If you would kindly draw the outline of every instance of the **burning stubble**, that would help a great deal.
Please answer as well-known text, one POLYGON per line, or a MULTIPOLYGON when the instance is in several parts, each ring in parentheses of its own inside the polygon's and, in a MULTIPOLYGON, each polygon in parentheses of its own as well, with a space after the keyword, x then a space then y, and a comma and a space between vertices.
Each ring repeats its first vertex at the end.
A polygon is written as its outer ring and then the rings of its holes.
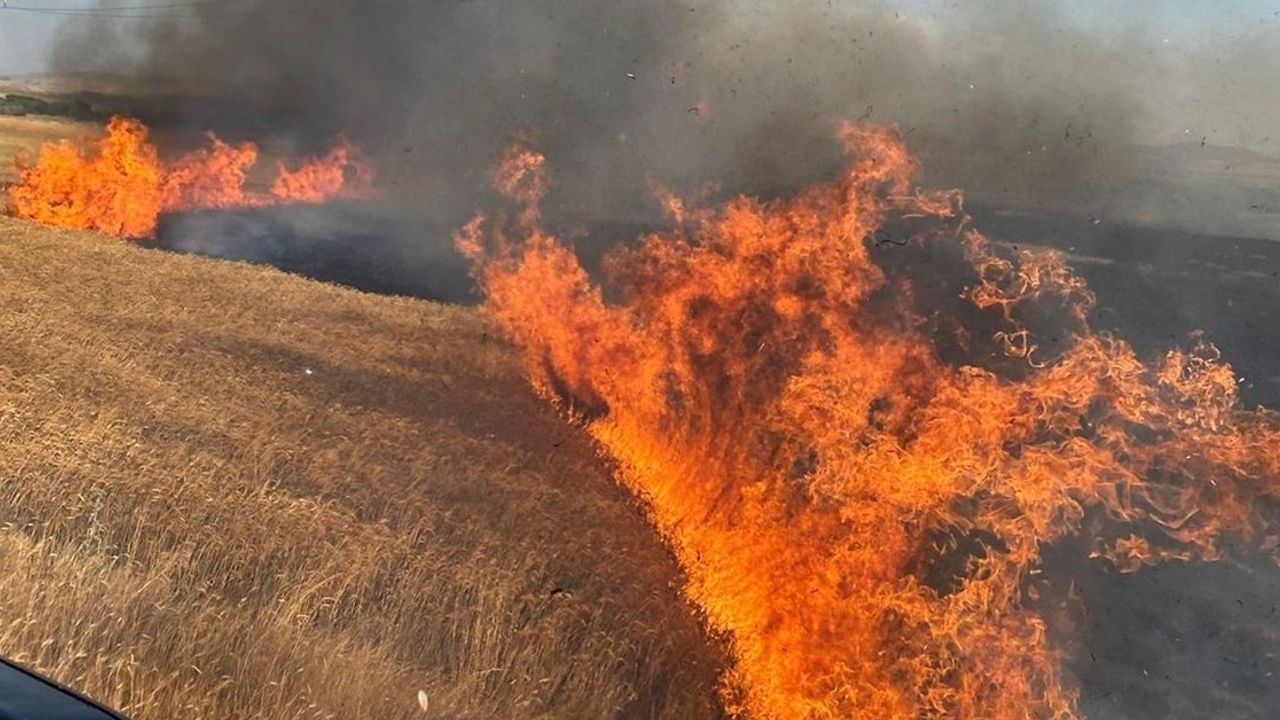
POLYGON ((148 139, 149 129, 137 120, 116 116, 107 124, 105 136, 95 143, 86 141, 79 145, 67 140, 43 146, 34 165, 19 167, 20 181, 8 189, 9 210, 13 215, 54 227, 90 230, 133 239, 153 236, 162 213, 200 209, 258 207, 282 203, 317 203, 335 199, 369 197, 373 191, 373 168, 361 152, 341 137, 326 154, 288 170, 282 163, 267 193, 246 190, 247 174, 258 159, 258 146, 249 142, 231 146, 210 133, 207 147, 164 162, 148 139))
POLYGON ((847 164, 837 179, 770 202, 739 197, 718 208, 696 211, 671 202, 673 226, 611 256, 606 266, 625 299, 609 305, 568 248, 543 228, 537 204, 547 193, 541 154, 513 146, 498 172, 496 185, 519 209, 509 219, 476 217, 456 239, 486 294, 486 310, 520 348, 533 386, 577 415, 622 467, 621 480, 645 502, 688 576, 687 594, 730 639, 736 664, 726 681, 726 705, 756 718, 1078 718, 1078 695, 1033 603, 1045 548, 1086 532, 1089 555, 1128 573, 1159 563, 1220 560, 1228 544, 1267 556, 1277 545, 1274 511, 1280 474, 1280 416, 1240 408, 1234 374, 1209 345, 1174 350, 1144 363, 1123 340, 1089 328, 1093 295, 1056 253, 1000 252, 967 222, 959 193, 916 190, 917 165, 892 129, 843 125, 847 164), (964 287, 962 298, 941 300, 873 257, 874 238, 888 223, 913 225, 911 244, 935 249, 964 287))

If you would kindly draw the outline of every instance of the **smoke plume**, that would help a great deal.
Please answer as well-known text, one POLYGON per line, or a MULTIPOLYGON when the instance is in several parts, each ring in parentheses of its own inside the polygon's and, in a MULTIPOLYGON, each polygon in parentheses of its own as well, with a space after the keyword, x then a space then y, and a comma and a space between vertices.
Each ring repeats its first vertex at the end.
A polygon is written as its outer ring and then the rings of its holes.
POLYGON ((171 81, 207 99, 164 108, 179 122, 202 129, 249 119, 284 142, 313 149, 337 131, 347 132, 375 155, 386 190, 405 212, 447 225, 460 223, 481 201, 497 153, 518 133, 531 133, 560 169, 549 209, 588 219, 648 219, 655 213, 649 190, 655 182, 682 193, 697 193, 711 179, 719 192, 781 193, 833 169, 832 125, 840 118, 896 123, 922 159, 930 185, 963 185, 975 199, 1096 214, 1143 214, 1177 224, 1184 203, 1150 206, 1159 193, 1144 186, 1158 170, 1138 145, 1194 138, 1267 149, 1261 119, 1275 116, 1258 99, 1255 113, 1239 105, 1276 77, 1278 65, 1249 43, 1194 50, 1134 31, 1087 32, 1054 13, 1049 4, 1010 0, 911 14, 882 2, 698 0, 627 3, 573 0, 427 2, 307 0, 247 0, 193 5, 180 17, 117 26, 71 21, 53 62, 61 70, 120 70, 144 82, 171 81), (1214 98, 1232 100, 1234 112, 1224 113, 1214 98))

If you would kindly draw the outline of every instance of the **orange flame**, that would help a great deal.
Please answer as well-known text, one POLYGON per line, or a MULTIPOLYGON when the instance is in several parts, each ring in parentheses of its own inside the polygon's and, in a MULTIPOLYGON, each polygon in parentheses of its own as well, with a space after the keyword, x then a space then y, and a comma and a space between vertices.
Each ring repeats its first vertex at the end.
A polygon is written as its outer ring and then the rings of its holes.
POLYGON ((325 156, 305 163, 296 170, 291 171, 280 163, 278 175, 271 188, 271 194, 282 201, 320 203, 335 197, 363 198, 373 194, 373 167, 364 154, 344 137, 340 137, 335 144, 325 156))
POLYGON ((1240 408, 1231 369, 1208 347, 1171 351, 1156 363, 1143 363, 1126 342, 1087 327, 1093 296, 1057 254, 1041 251, 1003 252, 969 226, 958 193, 918 191, 915 162, 892 129, 845 126, 839 131, 851 160, 837 180, 770 203, 740 196, 715 210, 680 209, 674 228, 611 255, 605 266, 626 300, 609 305, 568 248, 541 227, 536 203, 545 191, 540 154, 513 147, 498 172, 496 187, 522 205, 513 219, 475 219, 456 237, 487 297, 486 310, 521 349, 528 375, 539 390, 588 421, 590 432, 621 465, 621 481, 644 500, 687 573, 687 594, 730 639, 735 662, 725 689, 730 710, 757 718, 971 718, 1078 718, 1075 691, 1027 591, 1046 544, 1084 533, 1094 537, 1093 553, 1127 571, 1164 560, 1215 560, 1228 537, 1268 552, 1276 546, 1271 514, 1280 476, 1280 416, 1240 408), (911 248, 953 259, 968 288, 961 300, 929 301, 927 284, 910 281, 923 265, 892 268, 874 248, 887 226, 913 226, 911 248), (929 302, 950 302, 957 306, 940 325, 929 302))
POLYGON ((96 231, 127 238, 145 237, 154 233, 159 216, 166 212, 204 208, 254 207, 285 202, 316 203, 336 198, 365 198, 373 193, 373 169, 366 156, 342 137, 325 156, 309 161, 292 173, 282 166, 269 195, 245 190, 247 172, 258 160, 258 148, 253 142, 232 146, 209 134, 209 147, 183 155, 171 161, 162 161, 145 125, 134 119, 115 117, 108 122, 105 136, 92 147, 65 141, 44 145, 34 166, 18 165, 21 181, 8 189, 10 214, 51 226, 96 231))
POLYGON ((202 207, 223 208, 262 204, 261 199, 245 193, 244 186, 248 170, 257 162, 258 149, 252 142, 233 147, 209 133, 210 148, 191 152, 175 160, 164 174, 161 210, 193 209, 202 207))

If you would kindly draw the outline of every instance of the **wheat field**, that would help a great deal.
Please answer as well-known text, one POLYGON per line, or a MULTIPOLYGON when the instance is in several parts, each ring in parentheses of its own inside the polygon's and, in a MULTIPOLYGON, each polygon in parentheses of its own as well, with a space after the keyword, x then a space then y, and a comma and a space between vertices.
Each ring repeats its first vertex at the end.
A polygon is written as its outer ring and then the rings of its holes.
POLYGON ((17 161, 34 162, 43 143, 72 138, 90 137, 101 131, 93 124, 60 118, 27 116, 23 117, 0 116, 0 185, 18 180, 17 161))
POLYGON ((505 345, 474 310, 358 293, 257 267, 147 251, 92 234, 55 231, 0 217, 0 588, 0 654, 34 667, 139 720, 358 718, 697 718, 718 716, 716 685, 723 658, 679 595, 676 565, 583 435, 529 393, 505 345))

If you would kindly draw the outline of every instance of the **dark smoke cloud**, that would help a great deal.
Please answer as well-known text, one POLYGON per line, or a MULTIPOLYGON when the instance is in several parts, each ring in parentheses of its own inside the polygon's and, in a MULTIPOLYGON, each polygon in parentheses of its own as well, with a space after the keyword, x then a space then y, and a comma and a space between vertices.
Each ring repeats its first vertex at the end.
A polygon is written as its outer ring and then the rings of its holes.
MULTIPOLYGON (((618 3, 604 0, 454 1, 247 0, 191 7, 189 17, 122 30, 97 23, 72 25, 54 60, 61 69, 123 71, 143 79, 161 78, 229 99, 243 116, 299 145, 316 144, 333 131, 346 131, 370 147, 401 207, 445 222, 460 219, 476 207, 496 152, 517 132, 530 131, 552 158, 560 206, 584 217, 647 217, 653 210, 647 189, 652 180, 685 192, 715 180, 723 191, 780 192, 836 166, 831 126, 839 117, 898 123, 925 160, 931 182, 959 185, 995 202, 1074 207, 1083 212, 1117 212, 1141 199, 1117 196, 1151 173, 1146 158, 1129 150, 1138 142, 1152 142, 1183 124, 1171 106, 1194 107, 1210 81, 1182 82, 1199 57, 1163 50, 1153 37, 1073 31, 1041 3, 1004 0, 910 17, 878 2, 699 0, 618 3)), ((1271 66, 1237 53, 1227 64, 1249 69, 1231 92, 1243 97, 1271 66)), ((178 115, 195 128, 219 123, 208 103, 192 104, 178 115)), ((1198 115, 1203 126, 1235 122, 1210 106, 1198 115)), ((1242 121, 1243 134, 1257 134, 1259 118, 1242 121)))
POLYGON ((1086 31, 1054 14, 1058 3, 1011 0, 932 6, 935 12, 908 14, 892 2, 708 0, 617 2, 610 0, 230 0, 183 9, 181 18, 123 25, 71 20, 52 61, 61 70, 123 72, 147 89, 176 87, 198 97, 139 108, 144 118, 189 131, 213 129, 232 139, 253 138, 287 154, 316 150, 336 132, 348 132, 374 156, 394 227, 416 228, 400 239, 428 263, 452 258, 448 234, 478 208, 492 207, 488 174, 501 148, 518 134, 529 134, 549 156, 554 178, 549 210, 560 229, 587 231, 578 246, 590 254, 629 238, 659 214, 651 190, 655 183, 687 196, 703 192, 780 194, 831 173, 841 162, 831 131, 839 118, 897 124, 923 162, 927 184, 965 188, 974 205, 1027 208, 1225 235, 1274 236, 1279 205, 1269 184, 1240 178, 1280 175, 1280 164, 1265 157, 1214 154, 1213 144, 1269 151, 1272 122, 1280 111, 1280 63, 1272 37, 1205 35, 1196 47, 1152 35, 1138 25, 1086 31))

